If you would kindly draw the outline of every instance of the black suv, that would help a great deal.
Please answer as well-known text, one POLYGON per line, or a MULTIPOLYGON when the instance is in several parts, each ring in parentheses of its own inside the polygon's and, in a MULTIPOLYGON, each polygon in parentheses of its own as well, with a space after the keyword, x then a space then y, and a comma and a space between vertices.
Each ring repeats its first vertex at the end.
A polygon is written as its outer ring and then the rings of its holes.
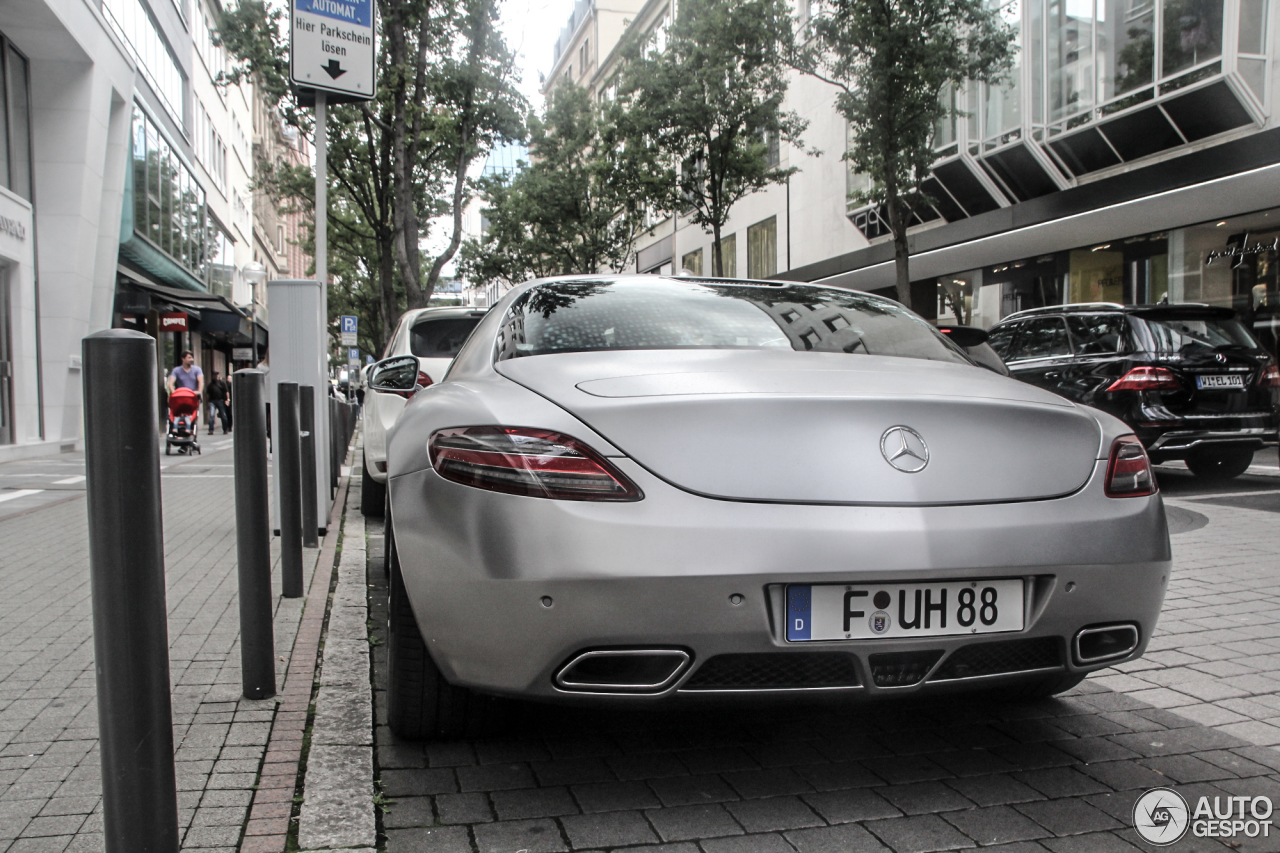
POLYGON ((1222 479, 1238 476, 1247 469, 1256 450, 1277 442, 1280 419, 1280 368, 1229 309, 1195 304, 1123 306, 1106 302, 1030 309, 1008 316, 989 331, 989 343, 1006 363, 1012 376, 1125 420, 1146 447, 1153 463, 1182 458, 1197 476, 1222 479))

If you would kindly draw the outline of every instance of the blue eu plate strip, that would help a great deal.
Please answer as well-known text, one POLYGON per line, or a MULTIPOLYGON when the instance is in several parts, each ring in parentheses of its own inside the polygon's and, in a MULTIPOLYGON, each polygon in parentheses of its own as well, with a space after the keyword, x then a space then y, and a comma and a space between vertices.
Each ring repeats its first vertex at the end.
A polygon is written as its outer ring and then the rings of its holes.
POLYGON ((812 598, 811 587, 806 585, 792 585, 787 587, 787 641, 803 641, 811 639, 811 608, 812 598))

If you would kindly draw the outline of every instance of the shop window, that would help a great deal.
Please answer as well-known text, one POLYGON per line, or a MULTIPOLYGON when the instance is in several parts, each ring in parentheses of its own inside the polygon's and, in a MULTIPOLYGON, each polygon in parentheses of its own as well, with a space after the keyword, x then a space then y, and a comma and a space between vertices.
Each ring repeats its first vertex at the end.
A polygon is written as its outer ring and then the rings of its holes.
POLYGON ((1096 302, 1122 303, 1124 296, 1124 273, 1123 254, 1108 243, 1087 249, 1075 250, 1070 253, 1070 285, 1069 300, 1073 303, 1096 302))
POLYGON ((700 248, 692 252, 687 253, 682 256, 682 269, 687 271, 695 276, 703 276, 703 250, 700 248))
POLYGON ((749 227, 747 232, 748 250, 747 262, 749 279, 760 279, 767 278, 777 273, 777 220, 775 216, 749 227))
MULTIPOLYGON (((721 237, 720 248, 721 270, 720 275, 727 278, 737 278, 736 260, 737 256, 736 249, 736 233, 721 237)), ((713 276, 716 271, 712 270, 713 276)))

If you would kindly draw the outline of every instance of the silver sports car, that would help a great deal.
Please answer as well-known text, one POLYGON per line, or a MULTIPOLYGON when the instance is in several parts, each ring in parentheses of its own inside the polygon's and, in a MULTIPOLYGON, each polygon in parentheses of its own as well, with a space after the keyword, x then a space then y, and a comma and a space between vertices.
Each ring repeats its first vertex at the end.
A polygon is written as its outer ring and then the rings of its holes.
POLYGON ((372 386, 413 397, 389 437, 391 615, 389 659, 389 724, 403 737, 458 734, 493 695, 638 703, 711 696, 844 694, 867 697, 967 689, 1034 697, 1068 690, 1090 671, 1141 655, 1155 626, 1170 573, 1170 545, 1162 503, 1144 449, 1120 420, 980 367, 933 326, 889 299, 806 284, 638 276, 543 279, 513 289, 476 327, 444 381, 419 390, 414 356, 387 359, 373 370, 372 386))

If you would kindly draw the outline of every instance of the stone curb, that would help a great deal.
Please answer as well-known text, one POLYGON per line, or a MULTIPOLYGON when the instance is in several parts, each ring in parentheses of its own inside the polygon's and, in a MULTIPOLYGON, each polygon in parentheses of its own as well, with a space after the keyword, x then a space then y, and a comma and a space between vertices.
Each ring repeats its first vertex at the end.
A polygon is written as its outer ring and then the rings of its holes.
POLYGON ((345 516, 342 554, 338 566, 338 578, 330 609, 304 785, 298 842, 301 851, 374 848, 376 841, 373 777, 373 717, 367 620, 368 616, 365 523, 356 500, 349 501, 345 516))
POLYGON ((340 480, 328 524, 329 534, 324 539, 299 626, 283 687, 277 697, 278 704, 250 813, 239 849, 241 853, 281 853, 285 850, 295 791, 297 787, 304 735, 311 699, 329 591, 335 566, 340 524, 348 490, 349 475, 340 480))

